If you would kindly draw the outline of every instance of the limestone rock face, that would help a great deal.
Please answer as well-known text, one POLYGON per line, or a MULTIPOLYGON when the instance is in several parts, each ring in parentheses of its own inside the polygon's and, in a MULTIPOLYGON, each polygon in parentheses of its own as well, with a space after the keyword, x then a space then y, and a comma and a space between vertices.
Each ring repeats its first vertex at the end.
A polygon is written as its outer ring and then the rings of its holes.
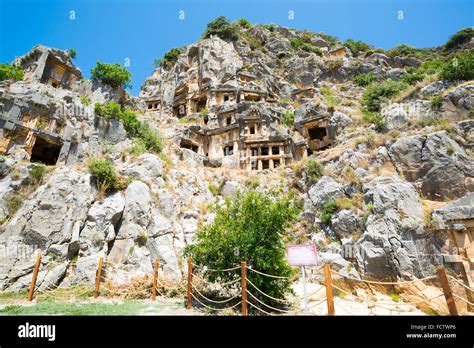
POLYGON ((321 209, 325 203, 332 199, 334 199, 343 196, 344 194, 343 186, 328 176, 322 176, 320 180, 309 189, 308 194, 310 200, 313 206, 317 209, 321 209))
POLYGON ((6 227, 4 232, 0 236, 0 245, 16 250, 23 249, 30 251, 28 260, 17 258, 15 253, 8 253, 6 258, 0 259, 0 288, 5 288, 17 279, 26 262, 30 261, 30 268, 34 263, 31 251, 39 250, 47 254, 50 247, 57 248, 57 245, 64 245, 68 253, 78 249, 79 233, 82 222, 85 218, 95 194, 95 190, 90 182, 90 175, 82 175, 68 167, 62 167, 53 173, 46 184, 42 185, 29 200, 25 201, 20 209, 6 227))
POLYGON ((381 114, 384 119, 384 130, 389 131, 393 129, 399 129, 404 127, 408 120, 407 112, 404 110, 403 105, 397 104, 391 104, 381 109, 381 114))
POLYGON ((431 274, 433 269, 432 262, 435 258, 439 263, 441 242, 434 240, 432 236, 423 234, 423 212, 421 202, 414 186, 395 177, 377 177, 363 187, 365 203, 373 206, 372 213, 368 218, 365 230, 361 237, 357 242, 356 255, 357 263, 364 273, 379 277, 390 276, 409 278, 413 276, 421 277, 425 274, 431 274))
POLYGON ((423 194, 433 200, 454 199, 459 197, 472 190, 473 186, 474 167, 472 162, 461 147, 444 131, 430 134, 426 137, 417 135, 398 139, 389 149, 389 155, 397 169, 406 179, 416 184, 421 190, 423 194))
POLYGON ((231 43, 228 43, 217 37, 203 40, 198 44, 199 52, 199 57, 201 73, 201 83, 208 83, 215 84, 227 79, 233 78, 237 72, 237 70, 241 68, 243 64, 242 60, 237 53, 231 43))

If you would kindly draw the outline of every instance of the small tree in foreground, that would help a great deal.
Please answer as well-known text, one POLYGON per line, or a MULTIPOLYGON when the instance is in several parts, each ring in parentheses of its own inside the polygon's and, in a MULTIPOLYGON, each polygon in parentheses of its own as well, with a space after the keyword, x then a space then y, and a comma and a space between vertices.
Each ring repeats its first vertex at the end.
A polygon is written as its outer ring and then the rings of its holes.
MULTIPOLYGON (((198 242, 185 248, 185 255, 192 258, 194 263, 214 269, 225 269, 240 265, 241 261, 246 261, 248 266, 261 272, 278 276, 289 277, 293 275, 293 271, 285 259, 285 242, 288 237, 286 229, 297 217, 301 209, 300 204, 296 202, 291 194, 283 194, 272 191, 267 193, 252 190, 238 194, 234 200, 227 200, 225 204, 217 210, 216 218, 212 224, 200 227, 197 233, 198 242)), ((249 270, 247 274, 248 279, 261 290, 272 297, 280 299, 291 292, 289 279, 279 279, 263 276, 249 270)), ((208 280, 223 283, 237 279, 240 275, 240 269, 230 272, 211 272, 205 273, 208 280)), ((282 304, 262 295, 249 285, 249 291, 262 302, 276 306, 282 304)))

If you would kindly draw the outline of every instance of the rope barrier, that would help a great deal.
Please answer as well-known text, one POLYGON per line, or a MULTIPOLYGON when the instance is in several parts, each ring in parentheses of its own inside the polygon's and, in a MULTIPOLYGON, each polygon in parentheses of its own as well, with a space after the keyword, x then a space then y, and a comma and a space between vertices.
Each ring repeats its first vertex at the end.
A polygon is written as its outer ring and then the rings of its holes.
POLYGON ((453 276, 449 275, 446 275, 460 285, 467 289, 468 290, 472 292, 474 292, 474 288, 472 288, 466 285, 462 282, 457 279, 453 276))
POLYGON ((464 302, 470 304, 468 305, 474 306, 474 303, 471 302, 466 299, 465 299, 460 296, 457 296, 459 295, 453 293, 452 295, 458 299, 464 302))
POLYGON ((288 311, 279 309, 271 306, 261 301, 255 296, 250 292, 247 290, 245 291, 254 299, 259 303, 273 310, 283 313, 291 313, 295 311, 288 311))
POLYGON ((346 294, 347 295, 354 297, 357 299, 358 299, 363 302, 367 301, 368 300, 357 295, 355 295, 339 287, 334 284, 331 284, 333 288, 334 288, 341 292, 346 294))
POLYGON ((373 284, 388 285, 396 285, 407 284, 422 281, 424 281, 436 278, 436 276, 434 275, 423 278, 413 280, 409 281, 393 282, 389 282, 375 281, 369 280, 359 279, 345 275, 342 274, 336 271, 332 271, 335 273, 344 278, 360 282, 364 282, 373 284))
POLYGON ((309 310, 317 306, 326 301, 328 300, 325 298, 315 304, 312 305, 308 307, 308 311, 309 310))
POLYGON ((264 310, 258 307, 249 301, 247 299, 247 303, 253 307, 254 308, 266 314, 271 316, 276 315, 268 312, 267 312, 264 310))
POLYGON ((255 285, 247 278, 246 277, 246 281, 252 286, 259 292, 263 295, 273 300, 286 303, 291 303, 291 301, 284 299, 278 299, 271 296, 265 293, 261 290, 255 285))
POLYGON ((238 269, 242 268, 241 267, 240 265, 230 268, 218 270, 219 269, 211 269, 204 266, 193 265, 193 268, 197 268, 202 270, 205 272, 227 272, 232 271, 238 269))
POLYGON ((246 268, 256 273, 269 277, 277 279, 290 279, 290 277, 278 276, 272 275, 259 271, 256 270, 250 267, 248 267, 246 268))
POLYGON ((202 303, 193 293, 192 296, 194 299, 195 300, 204 307, 211 310, 217 311, 221 311, 229 309, 232 309, 236 307, 242 303, 242 301, 240 301, 234 305, 229 307, 221 308, 214 308, 207 305, 203 303, 202 303))
MULTIPOLYGON (((316 294, 322 290, 325 289, 325 286, 321 285, 321 287, 317 290, 311 293, 307 294, 307 296, 308 298, 316 294)), ((320 285, 319 283, 318 285, 320 285)))
MULTIPOLYGON (((237 279, 224 283, 218 283, 220 286, 224 286, 231 285, 235 283, 240 282, 241 278, 242 277, 238 277, 237 279)), ((193 273, 193 277, 195 277, 199 279, 203 282, 209 284, 216 284, 216 283, 212 283, 208 281, 201 276, 197 274, 193 273)))
POLYGON ((236 295, 232 297, 225 300, 219 301, 214 300, 210 299, 201 293, 197 288, 193 288, 193 291, 195 291, 202 297, 208 301, 213 303, 220 304, 224 303, 229 302, 234 299, 240 296, 238 295, 236 295))

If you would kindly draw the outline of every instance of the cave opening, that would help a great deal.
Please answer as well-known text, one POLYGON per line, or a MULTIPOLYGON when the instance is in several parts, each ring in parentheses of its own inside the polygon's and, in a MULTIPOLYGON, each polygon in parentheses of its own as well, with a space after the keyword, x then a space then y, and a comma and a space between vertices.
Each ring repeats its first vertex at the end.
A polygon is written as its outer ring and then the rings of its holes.
POLYGON ((62 144, 57 144, 51 143, 42 138, 37 138, 35 144, 32 149, 30 160, 32 162, 37 162, 42 163, 46 165, 54 165, 56 164, 60 154, 62 146, 62 144))

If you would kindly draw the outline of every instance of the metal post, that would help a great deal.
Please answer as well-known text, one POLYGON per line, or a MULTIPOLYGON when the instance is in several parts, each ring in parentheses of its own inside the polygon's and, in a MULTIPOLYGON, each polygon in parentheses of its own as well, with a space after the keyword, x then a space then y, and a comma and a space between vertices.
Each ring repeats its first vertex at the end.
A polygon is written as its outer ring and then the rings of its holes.
POLYGON ((306 284, 305 267, 303 266, 301 266, 301 270, 303 285, 304 303, 304 311, 307 312, 308 310, 308 306, 307 293, 306 284))

